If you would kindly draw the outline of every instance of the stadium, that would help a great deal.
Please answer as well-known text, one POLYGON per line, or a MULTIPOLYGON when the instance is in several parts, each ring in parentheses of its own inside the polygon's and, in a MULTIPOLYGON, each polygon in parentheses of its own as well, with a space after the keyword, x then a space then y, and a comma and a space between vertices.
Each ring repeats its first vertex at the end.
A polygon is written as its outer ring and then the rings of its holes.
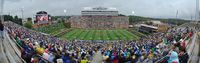
POLYGON ((118 16, 118 11, 114 8, 97 7, 91 8, 93 7, 86 7, 81 11, 81 15, 79 16, 72 16, 64 23, 70 23, 71 27, 73 30, 68 32, 62 36, 60 37, 62 38, 70 40, 105 40, 135 40, 140 38, 138 36, 131 33, 132 32, 127 31, 129 25, 129 21, 127 16, 118 16))
MULTIPOLYGON (((170 7, 165 7, 172 3, 165 2, 166 6, 160 6, 148 4, 144 1, 137 2, 125 1, 122 2, 118 1, 88 1, 90 2, 82 1, 70 1, 66 0, 58 1, 52 1, 30 0, 31 2, 19 0, 19 3, 13 2, 6 2, 7 6, 3 9, 4 0, 1 0, 0 20, 0 56, 1 60, 0 63, 200 63, 200 45, 199 41, 200 37, 200 26, 199 21, 196 17, 200 18, 199 17, 199 3, 196 4, 195 22, 193 22, 192 18, 189 20, 182 19, 178 14, 178 10, 177 10, 176 15, 176 19, 170 17, 173 13, 174 10, 169 10, 170 7), (13 10, 17 9, 23 5, 21 10, 22 17, 12 16, 19 12, 13 10), (85 6, 116 6, 116 8, 108 7, 86 7, 81 10, 79 9, 85 6), (5 16, 3 10, 7 11, 10 10, 14 12, 5 16), (24 10, 30 10, 25 12, 32 15, 32 17, 24 15, 24 10), (64 14, 60 12, 60 9, 64 9, 65 7, 64 14), (69 12, 76 16, 67 16, 69 12), (46 10, 37 12, 34 10, 42 10, 46 10), (77 16, 75 10, 76 11, 80 12, 77 16), (55 3, 59 3, 59 5, 54 5, 55 3), (156 9, 160 9, 158 11, 154 12, 156 9), (156 18, 155 16, 160 16, 160 18, 156 18), (168 19, 162 17, 166 16, 168 19), (130 10, 132 13, 130 16, 130 10), (33 12, 35 13, 33 16, 33 12), (150 13, 143 13, 148 12, 150 13), (163 14, 166 13, 167 15, 163 14), (27 20, 25 18, 26 16, 27 20)), ((184 10, 178 7, 182 6, 176 6, 179 10, 184 11, 184 10)), ((162 1, 156 2, 151 1, 151 3, 155 3, 157 4, 162 1)), ((183 5, 182 5, 185 10, 189 9, 183 5)), ((191 7, 189 10, 195 9, 191 7)), ((173 3, 177 5, 180 3, 173 3)), ((189 2, 185 2, 187 3, 194 4, 189 2)), ((195 1, 199 2, 199 0, 195 1)))
POLYGON ((81 12, 82 15, 80 16, 74 16, 70 17, 68 21, 65 22, 69 22, 71 23, 71 27, 76 28, 92 29, 127 29, 129 24, 129 21, 127 16, 118 16, 118 11, 116 9, 108 8, 101 7, 98 7, 94 8, 84 8, 81 12))

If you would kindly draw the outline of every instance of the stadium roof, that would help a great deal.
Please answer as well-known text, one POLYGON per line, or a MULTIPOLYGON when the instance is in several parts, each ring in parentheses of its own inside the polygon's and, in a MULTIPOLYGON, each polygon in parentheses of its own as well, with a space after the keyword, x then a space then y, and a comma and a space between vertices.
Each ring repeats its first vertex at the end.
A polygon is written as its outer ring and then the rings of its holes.
POLYGON ((40 11, 35 14, 47 14, 47 12, 45 11, 40 11))
POLYGON ((106 8, 108 7, 85 7, 84 6, 83 11, 117 11, 117 9, 112 7, 106 8))
POLYGON ((142 26, 148 27, 156 29, 158 29, 158 27, 148 25, 144 24, 139 24, 142 26))

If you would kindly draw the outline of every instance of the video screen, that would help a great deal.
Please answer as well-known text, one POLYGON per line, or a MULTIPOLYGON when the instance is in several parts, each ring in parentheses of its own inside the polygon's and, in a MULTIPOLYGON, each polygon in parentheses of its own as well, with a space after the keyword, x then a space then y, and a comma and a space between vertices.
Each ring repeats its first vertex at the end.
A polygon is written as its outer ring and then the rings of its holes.
POLYGON ((48 23, 49 18, 48 15, 36 15, 36 22, 34 23, 43 24, 48 23))

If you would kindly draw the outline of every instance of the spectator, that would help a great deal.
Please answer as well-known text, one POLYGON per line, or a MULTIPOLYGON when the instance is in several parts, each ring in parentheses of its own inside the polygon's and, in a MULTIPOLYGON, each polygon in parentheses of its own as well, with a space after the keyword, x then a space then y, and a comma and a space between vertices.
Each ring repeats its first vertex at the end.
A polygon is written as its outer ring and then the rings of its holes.
POLYGON ((172 46, 172 48, 170 52, 169 51, 169 56, 168 63, 179 63, 178 54, 175 50, 177 48, 174 46, 172 46))
POLYGON ((88 60, 85 58, 83 58, 80 63, 88 63, 88 60))
POLYGON ((179 59, 180 63, 187 63, 189 58, 189 56, 185 49, 186 48, 182 48, 179 54, 180 61, 179 59))
POLYGON ((2 40, 4 37, 3 33, 4 29, 4 26, 2 22, 0 22, 0 33, 2 40))
MULTIPOLYGON (((176 39, 176 34, 181 34, 181 32, 177 32, 175 31, 167 33, 166 36, 162 33, 156 33, 146 37, 143 37, 139 40, 132 41, 126 42, 122 41, 110 42, 104 42, 98 43, 91 41, 88 40, 64 41, 52 36, 42 34, 38 32, 22 27, 13 23, 7 23, 8 27, 8 33, 10 33, 10 36, 14 38, 22 47, 22 56, 26 61, 28 63, 30 62, 30 58, 36 58, 35 63, 36 59, 38 62, 42 62, 46 61, 57 63, 55 62, 74 63, 86 63, 91 61, 95 53, 98 51, 102 52, 103 61, 106 63, 108 62, 119 63, 124 63, 129 62, 133 63, 140 62, 153 62, 157 60, 159 58, 164 56, 168 54, 169 50, 169 46, 173 45, 172 41, 176 39), (161 43, 163 37, 167 43, 162 43, 165 44, 163 48, 162 46, 156 47, 156 46, 161 43), (44 57, 36 56, 40 55, 44 57), (45 59, 47 60, 43 60, 44 59, 45 59)), ((168 60, 173 62, 178 60, 178 54, 173 47, 169 54, 169 58, 168 60)), ((181 59, 188 59, 186 55, 181 55, 181 52, 186 52, 181 50, 179 57, 180 58, 180 62, 184 60, 181 59), (185 57, 187 58, 182 58, 185 57)), ((175 45, 177 46, 181 46, 179 42, 175 45)), ((177 39, 181 39, 185 38, 185 36, 184 37, 180 37, 177 39)), ((185 33, 188 34, 190 33, 185 33)))

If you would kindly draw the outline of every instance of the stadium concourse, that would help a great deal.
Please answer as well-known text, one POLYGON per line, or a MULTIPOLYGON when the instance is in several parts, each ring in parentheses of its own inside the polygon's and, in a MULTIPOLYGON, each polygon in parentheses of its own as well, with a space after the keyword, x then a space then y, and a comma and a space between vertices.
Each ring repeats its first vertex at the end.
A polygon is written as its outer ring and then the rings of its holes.
POLYGON ((170 62, 171 63, 186 63, 189 57, 188 56, 186 49, 187 42, 189 42, 193 35, 193 30, 188 28, 178 29, 172 30, 166 33, 156 33, 146 37, 141 38, 140 40, 134 41, 124 42, 120 41, 116 42, 100 42, 102 43, 94 42, 81 42, 71 41, 73 42, 68 41, 64 41, 52 36, 44 35, 38 32, 23 27, 11 22, 6 22, 5 25, 7 29, 9 35, 21 48, 21 57, 28 63, 33 63, 37 62, 41 63, 48 62, 53 63, 51 62, 60 63, 85 63, 89 62, 94 63, 103 63, 101 62, 108 63, 153 63, 158 61, 164 63, 170 62), (166 57, 165 59, 161 61, 159 60, 163 58, 163 56, 167 56, 166 57))

